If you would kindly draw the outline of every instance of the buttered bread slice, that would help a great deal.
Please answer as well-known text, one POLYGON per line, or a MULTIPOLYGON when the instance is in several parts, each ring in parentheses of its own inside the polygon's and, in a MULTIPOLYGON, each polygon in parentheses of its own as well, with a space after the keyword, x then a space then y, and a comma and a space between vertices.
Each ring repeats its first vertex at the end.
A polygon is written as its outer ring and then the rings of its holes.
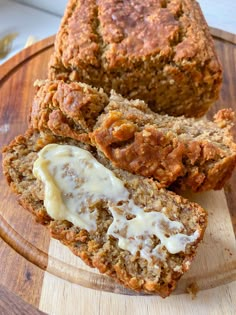
POLYGON ((66 245, 77 255, 90 266, 111 277, 128 288, 138 291, 156 294, 166 297, 173 291, 179 278, 188 270, 195 255, 197 246, 203 237, 207 222, 207 214, 200 206, 164 189, 158 189, 154 180, 135 175, 119 169, 115 169, 105 157, 92 150, 89 146, 82 145, 77 141, 39 132, 35 130, 28 130, 24 136, 19 136, 8 146, 4 148, 3 165, 4 173, 12 189, 16 192, 23 207, 29 209, 44 223, 48 224, 52 235, 66 245))

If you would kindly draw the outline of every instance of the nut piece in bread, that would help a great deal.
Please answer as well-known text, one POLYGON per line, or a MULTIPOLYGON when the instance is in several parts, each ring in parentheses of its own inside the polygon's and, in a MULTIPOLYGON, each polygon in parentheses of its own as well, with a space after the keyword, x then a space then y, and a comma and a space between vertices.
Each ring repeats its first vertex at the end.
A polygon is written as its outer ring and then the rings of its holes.
MULTIPOLYGON (((188 270, 195 255, 197 246, 203 236, 207 221, 207 214, 200 206, 164 189, 158 189, 155 181, 128 173, 128 172, 113 168, 109 161, 103 156, 91 151, 90 147, 85 147, 75 140, 59 137, 46 133, 31 129, 23 136, 19 136, 8 146, 4 148, 3 157, 3 165, 4 173, 10 186, 18 196, 23 207, 33 212, 40 221, 48 225, 52 236, 58 239, 90 266, 95 267, 102 273, 106 274, 125 286, 136 291, 157 294, 165 298, 173 291, 179 278, 188 270), (146 241, 140 236, 137 241, 141 244, 140 250, 132 253, 119 244, 118 239, 108 231, 115 219, 111 210, 112 205, 105 197, 92 202, 88 199, 85 207, 81 211, 97 212, 96 225, 96 230, 91 229, 90 231, 75 225, 67 220, 59 219, 53 220, 48 214, 44 204, 46 194, 44 185, 32 172, 35 162, 38 158, 38 153, 42 149, 48 148, 47 144, 71 145, 77 148, 82 148, 92 152, 102 166, 113 172, 118 181, 122 182, 132 202, 134 209, 140 207, 146 216, 155 215, 165 218, 163 222, 159 222, 164 234, 165 241, 172 237, 177 238, 191 238, 195 234, 193 242, 188 242, 183 250, 175 253, 167 246, 163 246, 162 241, 156 236, 150 236, 146 241), (144 242, 149 251, 159 250, 155 260, 148 261, 141 253, 144 242), (171 225, 175 223, 175 228, 171 225)), ((113 204, 113 211, 118 211, 121 220, 129 224, 135 219, 135 214, 128 212, 129 208, 120 204, 113 204)), ((113 230, 113 233, 119 233, 126 237, 127 229, 117 231, 113 230)), ((66 176, 75 174, 69 170, 66 176)), ((169 246, 176 247, 175 243, 170 242, 169 246)), ((78 179, 77 183, 86 183, 78 179)))
POLYGON ((49 66, 49 78, 84 82, 96 87, 102 87, 107 94, 112 88, 118 93, 129 99, 143 99, 155 112, 164 113, 176 116, 183 115, 194 117, 200 117, 206 112, 211 104, 218 98, 222 79, 222 70, 216 54, 212 37, 199 5, 195 0, 149 0, 143 1, 97 0, 70 0, 68 4, 55 41, 55 50, 51 58, 49 66))

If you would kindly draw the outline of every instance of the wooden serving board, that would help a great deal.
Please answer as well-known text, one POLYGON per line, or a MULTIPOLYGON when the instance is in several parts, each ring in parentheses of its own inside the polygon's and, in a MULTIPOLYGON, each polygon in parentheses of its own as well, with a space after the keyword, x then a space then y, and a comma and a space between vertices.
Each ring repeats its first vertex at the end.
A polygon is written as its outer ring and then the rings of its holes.
MULTIPOLYGON (((47 228, 36 223, 32 215, 18 205, 15 197, 10 191, 1 172, 0 185, 0 196, 1 200, 0 211, 0 284, 23 299, 46 313, 63 315, 80 314, 162 314, 180 314, 187 312, 206 314, 230 314, 236 312, 236 250, 235 245, 236 217, 236 171, 224 190, 188 195, 189 199, 196 201, 209 211, 209 224, 203 241, 191 269, 180 281, 177 289, 172 296, 164 300, 155 296, 138 296, 118 285, 111 280, 86 266, 65 247, 55 240, 50 239, 47 228), (200 290, 197 299, 193 301, 185 292, 187 287, 196 282, 200 290)), ((17 135, 23 133, 27 128, 29 112, 34 94, 33 82, 37 79, 46 79, 48 61, 53 49, 54 37, 50 37, 24 50, 0 67, 0 146, 7 144, 17 135)), ((219 108, 232 107, 236 112, 236 36, 212 28, 218 54, 224 69, 224 79, 220 99, 207 115, 211 117, 219 108)), ((9 293, 0 287, 0 315, 2 305, 9 300, 9 293)))

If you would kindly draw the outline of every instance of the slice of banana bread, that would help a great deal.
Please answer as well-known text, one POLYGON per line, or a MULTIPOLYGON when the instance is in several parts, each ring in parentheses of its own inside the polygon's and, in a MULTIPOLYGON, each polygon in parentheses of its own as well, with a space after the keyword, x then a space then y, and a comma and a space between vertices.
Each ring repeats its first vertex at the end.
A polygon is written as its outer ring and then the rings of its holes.
POLYGON ((66 245, 77 255, 91 267, 96 267, 101 272, 113 278, 127 287, 136 291, 158 294, 164 297, 168 296, 174 289, 178 280, 184 272, 188 270, 196 252, 197 246, 203 236, 207 221, 207 214, 200 206, 164 189, 158 189, 156 183, 151 179, 145 178, 114 168, 104 156, 91 151, 91 147, 83 145, 77 141, 67 138, 57 137, 51 134, 31 129, 23 136, 19 136, 3 149, 3 169, 9 185, 18 196, 22 206, 33 212, 42 223, 48 224, 52 235, 66 245), (63 206, 67 207, 64 213, 63 206))
POLYGON ((213 189, 221 189, 234 170, 236 163, 236 145, 230 130, 233 124, 234 118, 234 113, 229 109, 222 109, 215 115, 214 122, 203 120, 197 120, 192 118, 176 117, 162 115, 152 112, 144 102, 139 100, 130 101, 112 92, 109 105, 105 109, 105 113, 99 116, 97 123, 94 128, 94 132, 90 135, 93 144, 111 160, 114 166, 127 170, 134 173, 149 177, 153 177, 159 181, 160 187, 166 187, 172 184, 183 189, 189 188, 195 192, 213 189))
POLYGON ((84 82, 97 87, 102 87, 107 94, 112 88, 118 93, 130 99, 136 98, 145 100, 151 107, 155 111, 176 116, 181 115, 198 117, 203 115, 218 97, 222 79, 221 67, 217 57, 211 35, 198 3, 194 0, 148 0, 144 1, 136 0, 132 1, 108 0, 70 0, 68 4, 55 41, 55 51, 50 61, 49 70, 49 78, 84 82))

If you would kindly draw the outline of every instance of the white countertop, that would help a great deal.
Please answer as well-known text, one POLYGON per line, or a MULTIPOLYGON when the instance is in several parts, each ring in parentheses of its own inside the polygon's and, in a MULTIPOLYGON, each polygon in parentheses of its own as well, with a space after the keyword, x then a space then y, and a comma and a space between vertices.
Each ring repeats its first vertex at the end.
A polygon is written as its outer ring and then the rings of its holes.
MULTIPOLYGON (((54 0, 50 1, 46 0, 20 0, 16 1, 10 0, 0 0, 0 38, 8 32, 15 32, 19 33, 18 37, 14 41, 11 53, 4 59, 0 60, 0 64, 24 48, 28 37, 32 35, 38 40, 45 38, 57 32, 67 1, 68 0, 54 0)), ((209 25, 223 30, 232 33, 236 34, 236 0, 199 0, 202 10, 209 25)))
POLYGON ((32 35, 38 40, 40 40, 49 36, 56 33, 59 26, 60 21, 61 17, 56 16, 52 14, 45 12, 35 8, 20 4, 10 0, 0 0, 0 38, 6 34, 10 32, 16 32, 19 34, 15 40, 14 40, 11 53, 5 58, 0 61, 1 64, 6 60, 11 57, 18 52, 23 49, 29 36, 32 35))

